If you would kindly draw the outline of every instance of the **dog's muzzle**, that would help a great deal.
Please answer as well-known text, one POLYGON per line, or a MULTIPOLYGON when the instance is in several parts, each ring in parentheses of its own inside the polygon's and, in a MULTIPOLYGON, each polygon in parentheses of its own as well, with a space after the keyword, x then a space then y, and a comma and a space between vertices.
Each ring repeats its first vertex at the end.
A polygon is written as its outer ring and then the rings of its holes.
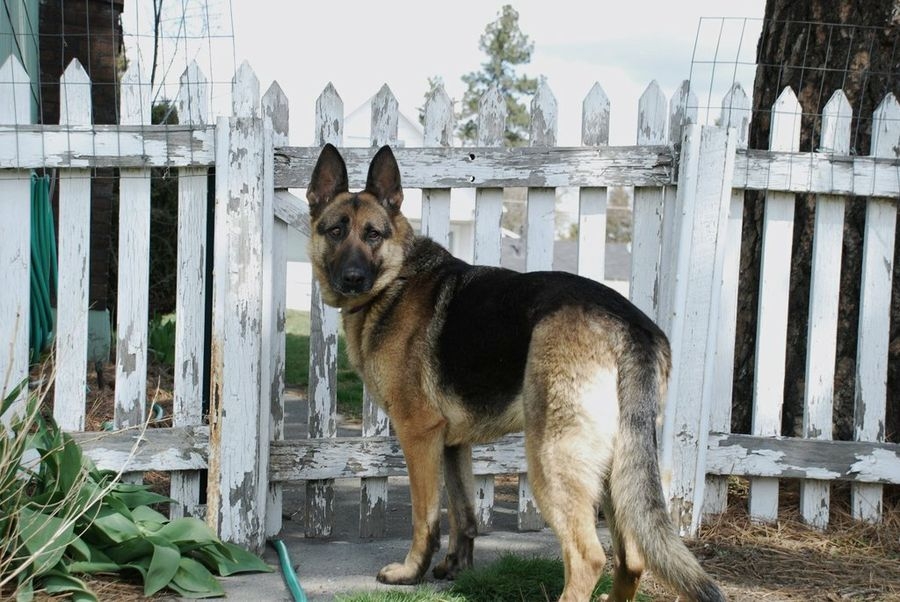
POLYGON ((368 293, 372 286, 372 281, 369 271, 355 267, 349 267, 342 270, 338 287, 341 293, 349 295, 368 293))
POLYGON ((333 288, 343 295, 352 296, 364 294, 370 291, 373 285, 373 271, 364 257, 354 254, 342 262, 337 263, 332 271, 331 278, 333 288))

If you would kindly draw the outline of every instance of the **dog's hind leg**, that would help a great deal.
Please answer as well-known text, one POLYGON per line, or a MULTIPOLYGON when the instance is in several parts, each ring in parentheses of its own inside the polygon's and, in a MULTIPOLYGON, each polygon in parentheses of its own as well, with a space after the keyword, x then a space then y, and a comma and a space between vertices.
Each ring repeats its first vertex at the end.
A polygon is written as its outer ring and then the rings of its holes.
POLYGON ((448 514, 450 530, 448 552, 443 561, 436 565, 433 571, 434 576, 440 579, 455 579, 459 572, 472 567, 474 542, 477 532, 473 502, 474 491, 472 469, 472 452, 470 444, 444 447, 444 474, 448 500, 448 514))
POLYGON ((420 408, 421 412, 414 417, 394 417, 394 426, 403 451, 408 469, 412 511, 413 535, 410 549, 403 563, 394 563, 383 567, 376 577, 379 582, 390 584, 413 584, 419 582, 430 565, 433 554, 440 547, 440 499, 441 463, 444 446, 444 418, 420 408))
POLYGON ((588 600, 593 589, 605 566, 606 558, 596 532, 596 501, 600 493, 601 479, 584 478, 594 471, 584 472, 577 453, 573 454, 569 442, 580 437, 579 433, 567 430, 557 439, 545 440, 539 445, 531 445, 526 433, 526 448, 529 466, 528 473, 534 487, 534 492, 543 516, 556 534, 560 542, 565 569, 565 588, 560 600, 570 602, 588 600))
POLYGON ((634 600, 642 573, 645 567, 643 558, 637 548, 633 537, 622 532, 615 520, 614 510, 608 493, 603 499, 603 511, 606 522, 611 534, 613 549, 616 560, 612 590, 608 598, 608 602, 627 602, 634 600))
POLYGON ((592 329, 583 326, 594 325, 577 310, 571 308, 544 319, 534 332, 527 362, 523 394, 528 471, 541 512, 559 538, 565 569, 565 585, 560 600, 567 602, 588 600, 605 566, 606 558, 596 531, 597 508, 604 493, 603 489, 612 463, 614 439, 618 421, 617 372, 610 348, 597 344, 605 340, 592 329))

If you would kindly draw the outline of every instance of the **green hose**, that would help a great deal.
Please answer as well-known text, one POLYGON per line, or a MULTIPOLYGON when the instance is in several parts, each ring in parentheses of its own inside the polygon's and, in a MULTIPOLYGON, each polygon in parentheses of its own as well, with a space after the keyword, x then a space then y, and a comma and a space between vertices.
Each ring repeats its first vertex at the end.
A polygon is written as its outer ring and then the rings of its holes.
POLYGON ((291 564, 289 555, 286 547, 282 540, 278 539, 269 540, 277 551, 284 580, 292 596, 294 602, 307 602, 307 598, 300 584, 296 574, 291 564))
POLYGON ((53 215, 50 200, 50 180, 48 176, 38 176, 32 173, 31 182, 31 262, 30 324, 29 328, 31 359, 33 363, 38 362, 41 354, 52 342, 55 329, 52 301, 52 294, 56 292, 57 272, 56 248, 53 215))

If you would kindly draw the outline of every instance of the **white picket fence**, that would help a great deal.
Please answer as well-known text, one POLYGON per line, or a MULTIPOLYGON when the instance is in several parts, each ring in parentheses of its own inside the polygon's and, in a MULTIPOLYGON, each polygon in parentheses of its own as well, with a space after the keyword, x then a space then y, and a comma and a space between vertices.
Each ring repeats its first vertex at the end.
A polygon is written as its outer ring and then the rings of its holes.
MULTIPOLYGON (((685 84, 669 102, 654 82, 640 98, 636 146, 608 147, 609 102, 599 84, 584 99, 582 147, 556 147, 556 100, 543 84, 532 103, 531 147, 501 148, 506 107, 495 89, 481 100, 477 146, 451 148, 452 113, 447 95, 439 89, 426 104, 425 145, 395 150, 406 187, 423 189, 422 230, 440 242, 448 242, 450 188, 476 187, 475 262, 499 265, 502 188, 528 187, 527 270, 551 268, 555 187, 580 187, 579 273, 603 279, 607 187, 635 186, 631 299, 662 325, 672 340, 674 367, 661 440, 661 455, 670 506, 682 534, 695 534, 703 513, 724 510, 727 474, 751 477, 751 515, 765 521, 775 519, 780 478, 802 479, 803 517, 819 528, 827 523, 830 482, 853 481, 853 509, 858 518, 877 521, 881 513, 881 485, 900 482, 900 446, 884 442, 889 308, 900 164, 892 148, 900 143, 900 109, 894 96, 885 98, 874 117, 872 153, 867 157, 848 155, 850 106, 838 91, 824 113, 820 151, 798 153, 800 106, 787 88, 773 108, 771 149, 746 150, 751 104, 739 85, 724 98, 720 127, 695 125, 697 103, 685 84), (848 196, 868 197, 861 304, 856 441, 830 441, 842 211, 848 196), (779 438, 794 192, 817 194, 804 438, 779 438), (766 190, 758 344, 752 434, 729 434, 743 190, 766 190)), ((119 302, 117 316, 116 433, 76 435, 101 468, 171 471, 175 514, 204 514, 222 536, 256 549, 281 528, 281 486, 306 483, 308 536, 329 535, 333 519, 333 479, 360 478, 360 533, 372 537, 384 532, 388 477, 406 475, 402 454, 384 415, 366 394, 362 438, 336 437, 336 311, 323 305, 315 287, 312 302, 308 440, 284 440, 283 400, 286 240, 289 227, 309 233, 305 203, 287 190, 305 187, 322 143, 342 144, 343 101, 329 84, 316 103, 316 139, 311 147, 288 147, 288 102, 276 83, 260 98, 258 80, 246 64, 236 72, 233 88, 233 114, 208 125, 205 77, 193 65, 185 72, 177 103, 182 126, 149 126, 149 99, 134 73, 122 78, 121 126, 91 126, 89 81, 75 61, 61 78, 62 118, 60 125, 28 125, 28 78, 15 58, 0 67, 0 339, 10 345, 0 356, 4 392, 27 375, 29 170, 58 168, 60 177, 58 321, 54 415, 64 429, 78 433, 84 426, 90 167, 112 166, 120 168, 119 302), (145 414, 150 170, 155 165, 179 170, 178 289, 174 426, 138 435, 145 414), (204 293, 207 278, 213 277, 212 365, 204 365, 204 293), (215 248, 206 249, 207 169, 215 168, 215 248), (203 375, 209 370, 213 382, 208 427, 201 415, 203 375), (199 507, 200 470, 208 469, 206 508, 199 507), (213 275, 203 270, 208 252, 213 252, 213 275)), ((543 525, 528 484, 521 435, 475 449, 477 516, 483 530, 492 527, 494 475, 519 474, 519 528, 532 529, 543 525)), ((398 106, 387 85, 372 100, 372 147, 397 140, 398 106)), ((344 149, 352 187, 362 187, 372 149, 344 149)))

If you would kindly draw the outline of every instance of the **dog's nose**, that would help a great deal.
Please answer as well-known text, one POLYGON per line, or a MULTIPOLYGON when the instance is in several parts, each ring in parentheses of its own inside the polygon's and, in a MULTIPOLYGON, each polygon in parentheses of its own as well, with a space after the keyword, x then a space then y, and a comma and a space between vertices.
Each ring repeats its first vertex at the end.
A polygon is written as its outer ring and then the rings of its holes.
POLYGON ((343 285, 351 290, 358 291, 362 286, 365 280, 365 272, 361 269, 353 267, 348 267, 343 272, 341 277, 343 285))

